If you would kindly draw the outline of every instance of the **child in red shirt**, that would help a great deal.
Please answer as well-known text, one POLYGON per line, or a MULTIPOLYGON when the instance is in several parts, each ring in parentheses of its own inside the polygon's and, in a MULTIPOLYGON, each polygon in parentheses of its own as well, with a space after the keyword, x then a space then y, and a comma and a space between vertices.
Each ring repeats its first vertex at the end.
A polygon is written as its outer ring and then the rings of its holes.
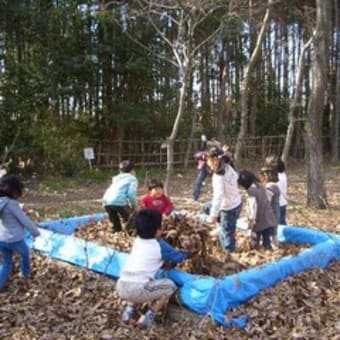
POLYGON ((159 212, 163 215, 168 215, 172 212, 174 208, 173 204, 168 197, 164 194, 163 183, 156 179, 151 179, 148 186, 149 193, 141 198, 139 203, 141 207, 149 209, 157 210, 159 212))

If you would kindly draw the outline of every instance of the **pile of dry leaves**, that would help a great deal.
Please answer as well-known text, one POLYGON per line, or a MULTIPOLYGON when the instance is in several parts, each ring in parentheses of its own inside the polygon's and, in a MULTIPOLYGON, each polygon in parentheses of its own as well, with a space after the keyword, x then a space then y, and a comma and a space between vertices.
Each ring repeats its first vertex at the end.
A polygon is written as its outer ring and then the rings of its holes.
MULTIPOLYGON (((301 245, 284 243, 277 250, 271 251, 266 251, 262 249, 253 250, 249 248, 249 238, 242 232, 237 232, 236 237, 237 239, 238 251, 226 259, 225 253, 222 249, 217 239, 210 236, 211 226, 191 217, 177 215, 164 218, 163 223, 163 230, 164 238, 173 246, 180 250, 193 253, 197 253, 198 255, 178 266, 181 270, 201 275, 210 275, 216 277, 221 277, 238 272, 244 269, 275 261, 285 256, 294 256, 307 247, 301 245)), ((129 252, 133 242, 134 236, 125 232, 113 233, 111 225, 108 219, 95 223, 91 223, 79 229, 74 235, 88 241, 95 241, 102 245, 111 247, 120 251, 129 252)))

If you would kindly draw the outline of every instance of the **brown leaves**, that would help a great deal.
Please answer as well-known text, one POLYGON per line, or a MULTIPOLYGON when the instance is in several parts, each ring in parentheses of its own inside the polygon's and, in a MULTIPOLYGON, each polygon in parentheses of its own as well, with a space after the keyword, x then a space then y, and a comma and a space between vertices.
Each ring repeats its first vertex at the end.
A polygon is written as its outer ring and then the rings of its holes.
MULTIPOLYGON (((286 339, 338 339, 340 332, 340 312, 339 307, 340 285, 340 262, 334 263, 324 270, 315 269, 289 278, 264 291, 241 307, 228 313, 227 318, 247 313, 249 317, 249 323, 246 329, 227 329, 214 325, 208 316, 197 316, 205 322, 189 321, 179 317, 176 322, 170 318, 153 330, 147 331, 140 331, 131 326, 120 327, 121 302, 114 291, 114 281, 106 277, 33 253, 32 262, 35 273, 34 278, 28 281, 19 278, 17 266, 6 290, 0 294, 0 339, 7 339, 139 339, 286 339)), ((288 220, 291 224, 317 227, 321 229, 335 232, 340 221, 338 167, 331 176, 326 177, 330 208, 322 212, 305 208, 305 187, 300 170, 292 169, 290 164, 289 174, 289 193, 288 220)), ((227 262, 218 242, 210 239, 206 240, 206 253, 229 266, 236 260, 247 267, 263 264, 300 251, 300 246, 288 245, 273 252, 265 252, 261 250, 249 250, 246 237, 242 234, 237 234, 237 245, 239 252, 232 255, 227 262)), ((111 224, 104 220, 102 224, 90 226, 76 233, 83 238, 110 245, 114 248, 129 251, 133 238, 122 233, 111 234, 111 224)), ((200 207, 187 199, 191 194, 191 187, 194 176, 192 172, 192 178, 175 178, 174 189, 178 188, 177 197, 172 198, 178 208, 198 212, 200 207)), ((235 268, 225 268, 225 273, 232 273, 242 269, 235 264, 235 268)), ((96 197, 94 190, 90 187, 91 195, 98 199, 105 188, 100 188, 96 197)), ((210 198, 208 185, 202 188, 207 202, 210 198)), ((72 199, 84 198, 83 187, 72 199)), ((41 207, 46 206, 46 198, 43 196, 41 207)), ((54 206, 50 213, 56 213, 54 206)), ((99 205, 92 211, 98 211, 99 205)))

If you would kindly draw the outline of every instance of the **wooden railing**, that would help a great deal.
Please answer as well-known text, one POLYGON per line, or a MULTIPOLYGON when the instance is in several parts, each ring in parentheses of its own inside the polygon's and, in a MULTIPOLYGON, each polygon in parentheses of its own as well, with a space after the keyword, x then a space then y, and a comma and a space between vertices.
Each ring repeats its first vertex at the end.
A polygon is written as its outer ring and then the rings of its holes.
MULTIPOLYGON (((134 161, 137 167, 148 167, 152 166, 159 167, 166 166, 167 155, 165 140, 97 140, 93 139, 88 142, 94 149, 96 160, 96 166, 103 168, 107 168, 116 167, 122 159, 129 159, 134 161)), ((245 139, 242 155, 243 159, 256 160, 263 160, 267 155, 274 154, 280 154, 283 148, 285 136, 282 135, 278 136, 250 137, 245 139)), ((174 144, 174 165, 179 166, 184 166, 188 147, 190 148, 188 164, 194 164, 193 154, 199 149, 200 139, 177 139, 174 144)), ((226 143, 232 150, 236 142, 236 138, 226 138, 226 143)), ((304 146, 302 142, 301 149, 301 154, 304 154, 304 146)))

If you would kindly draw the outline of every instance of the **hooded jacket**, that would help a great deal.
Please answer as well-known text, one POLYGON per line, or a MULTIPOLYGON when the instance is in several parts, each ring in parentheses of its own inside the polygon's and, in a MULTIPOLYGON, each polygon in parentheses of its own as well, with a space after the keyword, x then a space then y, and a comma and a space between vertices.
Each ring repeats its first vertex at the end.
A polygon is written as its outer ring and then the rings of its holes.
POLYGON ((20 241, 24 239, 24 231, 25 227, 34 237, 41 235, 37 227, 27 216, 21 208, 16 200, 11 199, 7 197, 0 197, 0 242, 10 243, 20 241))
POLYGON ((109 205, 117 206, 124 206, 129 204, 134 205, 136 204, 137 194, 137 189, 138 183, 137 178, 133 175, 129 173, 120 173, 112 178, 112 183, 105 193, 103 197, 103 206, 111 206, 109 205))

